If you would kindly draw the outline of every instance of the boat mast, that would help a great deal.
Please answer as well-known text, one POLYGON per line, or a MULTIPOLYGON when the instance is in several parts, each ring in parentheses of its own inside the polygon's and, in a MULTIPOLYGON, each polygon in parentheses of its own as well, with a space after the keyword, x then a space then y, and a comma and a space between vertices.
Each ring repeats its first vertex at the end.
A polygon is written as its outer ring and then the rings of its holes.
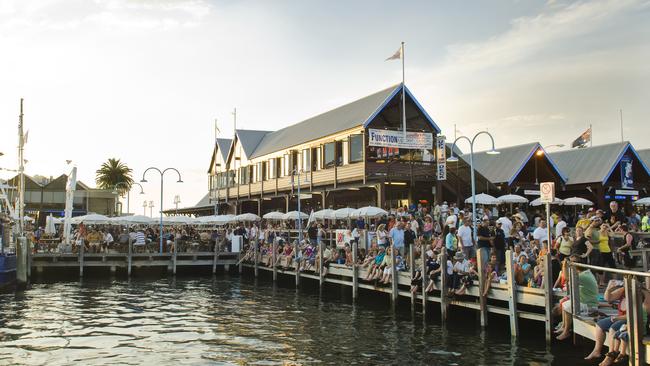
POLYGON ((25 188, 24 169, 24 147, 23 118, 23 97, 20 100, 20 110, 18 130, 19 138, 18 152, 19 166, 19 181, 18 204, 18 222, 19 233, 22 237, 24 234, 24 192, 25 188))

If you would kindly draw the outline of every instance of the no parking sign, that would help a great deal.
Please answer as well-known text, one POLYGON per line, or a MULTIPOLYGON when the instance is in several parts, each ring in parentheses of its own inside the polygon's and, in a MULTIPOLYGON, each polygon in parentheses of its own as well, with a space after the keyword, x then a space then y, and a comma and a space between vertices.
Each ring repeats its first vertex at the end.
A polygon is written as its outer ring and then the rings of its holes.
POLYGON ((540 194, 541 202, 544 203, 552 203, 555 199, 555 189, 554 182, 543 182, 541 183, 540 184, 540 194))

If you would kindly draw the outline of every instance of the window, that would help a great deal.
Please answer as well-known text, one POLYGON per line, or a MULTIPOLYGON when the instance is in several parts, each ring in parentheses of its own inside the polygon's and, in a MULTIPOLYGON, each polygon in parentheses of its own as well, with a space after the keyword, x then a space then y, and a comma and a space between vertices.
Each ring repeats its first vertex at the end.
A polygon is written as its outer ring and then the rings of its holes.
POLYGON ((341 141, 336 141, 335 144, 336 150, 335 148, 336 156, 336 166, 340 166, 343 165, 343 142, 341 141))
POLYGON ((250 175, 249 174, 249 166, 239 167, 239 184, 248 184, 249 182, 250 175))
POLYGON ((349 139, 349 163, 359 162, 363 160, 363 135, 351 135, 349 139))
POLYGON ((282 159, 282 176, 287 176, 291 175, 291 165, 290 156, 289 154, 285 154, 282 159))
POLYGON ((290 174, 294 171, 298 172, 298 163, 299 159, 298 155, 298 151, 292 151, 290 157, 290 165, 291 169, 290 174))
POLYGON ((258 164, 253 164, 255 165, 251 165, 250 170, 251 171, 250 182, 253 183, 258 182, 257 165, 258 164))
POLYGON ((267 164, 266 162, 262 162, 261 161, 259 170, 260 172, 260 180, 267 180, 268 178, 267 168, 267 164))
POLYGON ((301 156, 302 162, 302 166, 301 168, 306 172, 310 171, 312 166, 311 161, 312 161, 311 157, 311 153, 310 149, 303 149, 302 152, 301 156))
POLYGON ((268 177, 269 179, 273 179, 277 178, 277 169, 276 162, 277 162, 276 158, 271 158, 273 159, 269 159, 268 164, 268 177))
POLYGON ((313 171, 317 171, 321 169, 322 168, 322 164, 321 147, 317 147, 312 149, 312 169, 313 171))
POLYGON ((368 150, 368 160, 392 160, 398 157, 400 152, 400 148, 382 147, 378 147, 370 146, 368 150))
POLYGON ((323 168, 330 168, 335 166, 336 162, 336 144, 335 142, 331 142, 323 145, 323 165, 322 163, 323 168))

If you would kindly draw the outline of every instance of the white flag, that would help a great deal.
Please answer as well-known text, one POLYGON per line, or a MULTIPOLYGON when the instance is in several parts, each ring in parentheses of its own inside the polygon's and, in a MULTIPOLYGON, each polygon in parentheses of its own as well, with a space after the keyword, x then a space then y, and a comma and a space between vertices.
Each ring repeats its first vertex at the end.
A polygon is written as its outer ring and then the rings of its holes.
POLYGON ((400 47, 394 54, 385 60, 385 61, 401 59, 402 55, 402 48, 400 47))

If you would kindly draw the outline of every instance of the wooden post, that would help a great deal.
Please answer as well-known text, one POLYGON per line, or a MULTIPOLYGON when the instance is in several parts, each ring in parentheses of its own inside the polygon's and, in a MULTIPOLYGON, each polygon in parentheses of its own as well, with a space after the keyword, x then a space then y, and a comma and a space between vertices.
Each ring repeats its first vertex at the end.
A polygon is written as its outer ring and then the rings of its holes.
POLYGON ((322 287, 324 283, 324 260, 323 256, 324 250, 323 248, 324 244, 322 240, 321 239, 321 243, 319 245, 319 285, 322 289, 322 287))
POLYGON ((396 256, 395 252, 396 250, 393 244, 391 247, 391 271, 392 275, 391 288, 391 301, 395 308, 397 304, 399 295, 398 290, 398 275, 396 272, 396 256))
POLYGON ((27 285, 27 267, 28 263, 27 258, 27 237, 18 237, 16 243, 16 261, 17 259, 16 268, 16 281, 18 286, 22 288, 27 285))
POLYGON ((172 254, 172 261, 173 259, 172 268, 172 272, 174 276, 176 275, 177 271, 176 272, 177 266, 177 245, 178 243, 175 236, 174 242, 175 240, 174 249, 174 250, 172 254))
POLYGON ((477 253, 477 263, 479 282, 479 290, 480 312, 480 319, 481 327, 486 328, 488 323, 487 300, 486 296, 484 296, 483 291, 485 287, 485 277, 486 277, 484 265, 483 251, 480 248, 477 253))
POLYGON ((423 263, 422 272, 422 284, 421 282, 422 290, 422 308, 423 318, 426 322, 427 299, 427 295, 426 288, 428 284, 428 278, 426 262, 427 257, 423 246, 421 255, 423 263))
POLYGON ((447 306, 448 302, 447 297, 447 275, 448 277, 447 268, 447 250, 443 246, 441 257, 441 263, 440 263, 442 271, 441 272, 440 298, 441 317, 441 321, 444 323, 447 319, 447 306))
POLYGON ((244 243, 243 242, 243 237, 240 236, 241 240, 241 241, 239 244, 239 251, 238 256, 239 268, 238 268, 240 276, 243 272, 243 268, 242 257, 244 243))
POLYGON ((258 253, 258 244, 257 239, 253 239, 252 242, 254 246, 254 276, 257 277, 258 277, 258 260, 259 262, 258 253))
POLYGON ((32 243, 31 241, 28 237, 26 243, 27 248, 26 252, 27 260, 27 267, 26 265, 27 277, 28 279, 31 278, 31 274, 32 256, 32 243))
POLYGON ((132 244, 130 239, 129 238, 128 247, 128 255, 127 262, 128 260, 127 268, 127 272, 129 277, 131 276, 132 268, 132 244))
POLYGON ((218 259, 218 235, 216 239, 215 237, 215 243, 213 251, 213 260, 212 273, 215 274, 216 274, 217 263, 218 259))
POLYGON ((638 312, 635 301, 636 292, 634 288, 635 283, 631 276, 625 275, 624 279, 625 297, 627 312, 626 312, 628 336, 629 336, 629 353, 630 357, 629 362, 630 365, 637 365, 634 363, 635 355, 637 350, 636 347, 637 345, 634 338, 636 331, 636 321, 635 316, 638 312))
POLYGON ((277 280, 277 268, 276 264, 277 256, 277 241, 275 238, 272 243, 272 261, 273 277, 273 281, 276 282, 277 280))
POLYGON ((578 275, 577 270, 574 266, 569 266, 569 272, 570 298, 571 304, 572 316, 577 316, 580 312, 580 304, 579 283, 579 279, 578 275))
MULTIPOLYGON (((412 279, 415 273, 415 256, 414 258, 415 250, 415 245, 414 243, 409 246, 409 272, 412 279)), ((417 298, 417 296, 415 292, 411 292, 411 306, 413 310, 415 309, 415 305, 417 298)))
POLYGON ((643 271, 646 272, 648 271, 648 257, 647 252, 645 249, 641 249, 641 255, 642 259, 643 271))
POLYGON ((80 241, 81 245, 79 247, 79 276, 82 277, 83 277, 83 270, 84 254, 84 250, 85 244, 83 239, 81 240, 80 241))
POLYGON ((300 278, 300 259, 302 259, 302 256, 299 256, 300 250, 300 244, 298 239, 296 239, 294 248, 295 278, 295 286, 297 287, 299 286, 300 278))
POLYGON ((358 244, 356 240, 352 240, 352 258, 353 262, 352 273, 352 294, 353 300, 356 300, 358 296, 358 277, 357 256, 358 244))
POLYGON ((511 337, 519 337, 519 332, 517 314, 517 285, 515 281, 514 269, 513 260, 513 254, 511 250, 506 250, 506 271, 507 277, 508 299, 509 314, 510 320, 510 325, 511 337))
POLYGON ((544 262, 543 285, 545 296, 545 330, 546 342, 550 345, 552 340, 553 332, 552 326, 553 322, 552 314, 552 310, 554 302, 553 281, 552 262, 552 258, 550 252, 547 252, 544 258, 544 262))
POLYGON ((636 351, 630 354, 630 363, 634 365, 645 365, 645 346, 643 343, 645 324, 642 315, 644 311, 641 293, 641 282, 631 276, 632 304, 634 326, 630 328, 628 324, 630 348, 636 351))

